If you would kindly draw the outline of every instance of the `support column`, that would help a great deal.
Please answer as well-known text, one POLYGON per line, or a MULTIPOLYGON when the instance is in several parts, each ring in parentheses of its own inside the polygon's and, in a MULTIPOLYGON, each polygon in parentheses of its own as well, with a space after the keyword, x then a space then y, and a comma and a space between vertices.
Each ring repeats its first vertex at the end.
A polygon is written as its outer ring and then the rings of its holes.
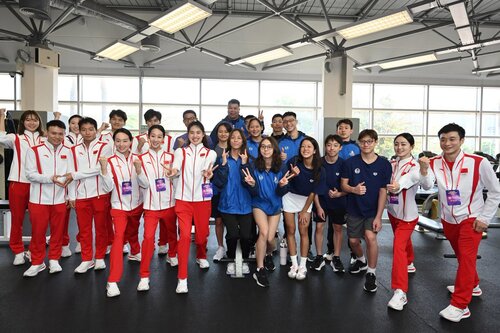
POLYGON ((46 68, 36 64, 32 61, 24 65, 23 72, 24 74, 21 80, 21 110, 25 110, 46 111, 50 113, 58 110, 58 68, 46 68))

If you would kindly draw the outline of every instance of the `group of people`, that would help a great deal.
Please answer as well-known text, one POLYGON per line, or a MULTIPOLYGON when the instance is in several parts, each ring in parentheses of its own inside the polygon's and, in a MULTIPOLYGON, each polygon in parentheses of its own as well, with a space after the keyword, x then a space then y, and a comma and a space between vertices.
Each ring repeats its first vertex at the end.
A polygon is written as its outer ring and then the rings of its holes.
MULTIPOLYGON (((94 119, 75 115, 69 119, 69 133, 65 134, 66 126, 61 120, 48 121, 44 133, 38 114, 31 110, 22 114, 17 134, 4 134, 5 109, 0 109, 0 143, 14 151, 9 183, 10 206, 12 214, 11 248, 14 254, 14 265, 23 265, 28 252, 31 266, 23 276, 35 276, 45 269, 45 234, 50 223, 49 273, 61 272, 60 257, 70 255, 68 230, 69 212, 74 207, 78 224, 77 251, 81 251, 82 262, 74 271, 78 273, 107 268, 104 259, 110 245, 110 271, 106 294, 111 298, 120 294, 118 284, 123 273, 123 250, 129 250, 128 260, 140 261, 139 291, 149 290, 150 263, 155 249, 155 232, 160 224, 158 252, 165 254, 169 265, 178 268, 177 293, 188 293, 188 264, 192 224, 195 228, 196 262, 202 270, 208 268, 207 249, 210 216, 215 218, 218 247, 213 260, 234 259, 238 241, 245 259, 255 247, 256 268, 252 276, 260 287, 269 287, 267 274, 275 269, 272 253, 275 249, 275 235, 282 215, 291 265, 287 277, 304 281, 308 272, 307 259, 312 241, 311 220, 316 224, 314 237, 317 254, 309 269, 321 270, 327 259, 335 273, 345 273, 345 268, 340 257, 345 224, 352 257, 348 270, 352 274, 366 273, 364 287, 367 292, 377 291, 376 271, 378 255, 377 233, 382 229, 382 214, 386 207, 394 234, 392 277, 393 296, 388 303, 389 307, 400 311, 407 304, 408 274, 416 272, 411 235, 418 220, 418 210, 415 195, 419 186, 428 189, 437 184, 444 232, 457 255, 459 265, 454 285, 447 287, 452 294, 451 304, 439 314, 448 320, 457 321, 470 316, 468 305, 473 297, 482 294, 476 269, 476 255, 482 233, 495 215, 500 199, 500 185, 488 161, 481 157, 464 153, 461 148, 465 138, 465 130, 457 124, 447 124, 438 133, 443 153, 435 158, 415 158, 412 153, 416 141, 410 133, 401 133, 394 138, 394 158, 390 160, 374 153, 379 137, 374 129, 361 130, 356 141, 351 139, 354 124, 348 118, 337 122, 337 133, 325 137, 323 158, 317 140, 298 130, 297 114, 289 112, 272 116, 272 135, 264 135, 263 115, 241 117, 239 100, 229 100, 227 117, 220 121, 208 136, 193 110, 186 110, 182 116, 188 132, 175 139, 166 134, 159 111, 149 110, 143 115, 149 131, 135 137, 125 127, 127 116, 122 110, 113 110, 110 115, 111 132, 105 133, 107 125, 99 127, 94 119), (32 224, 32 239, 27 253, 22 242, 22 223, 27 206, 32 224), (138 232, 141 218, 144 217, 144 236, 140 245, 138 232), (323 255, 324 226, 327 221, 327 253, 323 255), (92 221, 95 229, 95 254, 92 240, 92 221), (226 252, 223 240, 224 226, 226 230, 226 252), (482 192, 486 187, 489 191, 485 201, 482 192), (301 243, 296 243, 296 229, 301 243)), ((235 264, 230 260, 225 271, 234 275, 235 264)), ((243 273, 250 273, 249 263, 243 263, 243 273)))

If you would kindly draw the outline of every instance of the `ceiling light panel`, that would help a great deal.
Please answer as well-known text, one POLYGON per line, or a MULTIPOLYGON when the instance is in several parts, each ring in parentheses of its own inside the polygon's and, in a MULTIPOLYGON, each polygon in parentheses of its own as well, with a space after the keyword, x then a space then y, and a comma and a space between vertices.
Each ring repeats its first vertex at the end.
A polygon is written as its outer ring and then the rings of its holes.
POLYGON ((107 47, 100 51, 96 54, 97 56, 110 59, 115 61, 123 58, 139 50, 139 46, 120 40, 118 40, 113 44, 107 47))
POLYGON ((384 62, 379 62, 379 66, 384 69, 389 69, 393 68, 406 66, 423 63, 429 62, 438 60, 434 52, 432 53, 418 56, 396 60, 384 62))
POLYGON ((242 60, 253 65, 255 65, 273 60, 274 60, 289 56, 293 54, 288 48, 284 47, 281 47, 277 48, 262 52, 257 54, 244 57, 242 60))
POLYGON ((154 20, 150 25, 171 34, 183 29, 200 21, 212 15, 211 10, 192 1, 188 0, 187 2, 179 6, 173 8, 162 14, 162 16, 154 20))

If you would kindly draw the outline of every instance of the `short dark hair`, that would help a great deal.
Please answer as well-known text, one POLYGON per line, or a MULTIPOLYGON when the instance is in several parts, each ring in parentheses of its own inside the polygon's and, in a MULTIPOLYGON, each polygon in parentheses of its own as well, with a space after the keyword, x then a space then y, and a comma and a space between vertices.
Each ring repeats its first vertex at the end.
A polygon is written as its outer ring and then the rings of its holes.
POLYGON ((272 117, 272 121, 274 121, 275 118, 283 118, 283 115, 278 113, 276 115, 275 113, 272 117))
POLYGON ((82 119, 82 116, 81 116, 77 114, 73 115, 68 119, 68 125, 70 124, 73 119, 77 118, 82 119))
POLYGON ((236 105, 240 106, 240 101, 236 99, 231 99, 230 101, 229 99, 228 106, 231 104, 238 104, 236 105))
POLYGON ((459 125, 455 123, 449 123, 440 129, 438 133, 438 137, 440 137, 441 134, 446 133, 452 132, 454 131, 458 132, 460 139, 463 139, 465 136, 465 129, 459 125))
POLYGON ((60 120, 52 120, 48 122, 47 121, 46 127, 48 131, 49 127, 56 127, 61 128, 65 130, 66 130, 66 127, 64 123, 60 120))
POLYGON ((412 134, 405 132, 406 133, 401 133, 397 135, 394 139, 394 143, 398 137, 402 137, 407 140, 412 147, 414 146, 415 142, 415 140, 412 134))
POLYGON ((128 129, 122 128, 119 129, 117 129, 113 134, 113 140, 114 142, 117 135, 117 134, 122 133, 126 134, 129 138, 131 142, 133 139, 133 137, 131 133, 128 129))
POLYGON ((83 117, 79 122, 79 128, 81 131, 82 126, 86 124, 90 124, 93 125, 96 130, 98 129, 96 120, 90 117, 83 117))
POLYGON ((378 141, 378 135, 376 131, 372 129, 365 129, 360 132, 358 136, 358 141, 367 136, 376 141, 378 141))
POLYGON ((257 118, 253 115, 248 115, 244 117, 244 120, 247 121, 248 119, 248 121, 254 118, 257 118))
POLYGON ((155 129, 157 129, 161 131, 164 137, 166 133, 164 127, 161 125, 154 125, 152 126, 148 129, 148 137, 150 136, 152 131, 155 129))
POLYGON ((193 110, 187 110, 183 112, 183 118, 188 114, 194 114, 195 117, 197 117, 197 115, 195 111, 193 110))
POLYGON ((153 118, 156 117, 160 122, 162 117, 162 116, 161 112, 157 111, 153 109, 150 109, 146 111, 143 116, 145 121, 149 121, 153 118))
POLYGON ((282 117, 283 118, 290 116, 295 117, 293 118, 297 119, 297 117, 296 113, 291 111, 288 111, 284 113, 282 117))
POLYGON ((123 110, 117 109, 116 110, 112 110, 109 115, 109 119, 113 118, 115 116, 122 118, 126 123, 127 119, 127 115, 123 110))
POLYGON ((341 124, 345 124, 350 126, 351 129, 353 129, 354 125, 353 127, 353 123, 350 119, 346 118, 343 118, 345 119, 341 119, 337 122, 336 127, 338 128, 341 124))
POLYGON ((330 141, 335 141, 342 145, 343 141, 341 137, 339 135, 335 134, 330 134, 325 138, 324 143, 325 147, 330 141))

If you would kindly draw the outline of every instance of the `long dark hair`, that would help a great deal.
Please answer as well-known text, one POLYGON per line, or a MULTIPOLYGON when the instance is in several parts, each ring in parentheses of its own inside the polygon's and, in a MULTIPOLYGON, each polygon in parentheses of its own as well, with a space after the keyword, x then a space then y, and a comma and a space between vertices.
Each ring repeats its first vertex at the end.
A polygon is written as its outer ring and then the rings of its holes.
POLYGON ((230 143, 232 135, 236 132, 239 133, 242 139, 242 145, 240 149, 240 154, 247 150, 247 140, 245 136, 243 131, 240 129, 234 129, 230 131, 228 142, 228 148, 229 150, 232 148, 230 143))
MULTIPOLYGON (((313 178, 316 183, 320 180, 322 163, 320 154, 319 149, 319 144, 314 138, 307 136, 305 137, 304 137, 300 144, 300 148, 305 141, 309 141, 313 145, 315 152, 313 155, 312 159, 313 173, 313 178)), ((301 154, 300 149, 299 147, 299 153, 297 157, 297 161, 303 163, 303 157, 301 154)))
POLYGON ((279 147, 277 141, 272 137, 265 137, 260 141, 258 149, 258 155, 255 161, 255 168, 261 172, 266 170, 265 160, 261 152, 261 147, 264 141, 269 141, 273 148, 273 152, 271 166, 271 171, 275 173, 279 172, 282 166, 282 160, 281 160, 279 147))
POLYGON ((189 132, 191 128, 195 126, 199 128, 202 132, 204 135, 202 141, 202 145, 203 143, 204 147, 209 148, 208 142, 207 140, 207 136, 205 133, 205 129, 203 125, 200 121, 193 121, 187 126, 188 138, 187 143, 190 144, 189 137, 189 132))
POLYGON ((28 117, 32 116, 32 117, 36 118, 39 122, 39 124, 36 130, 40 135, 44 135, 44 132, 41 119, 39 115, 36 111, 32 110, 28 110, 24 112, 23 112, 20 118, 19 124, 18 127, 18 134, 22 135, 26 129, 24 125, 24 123, 28 117))

